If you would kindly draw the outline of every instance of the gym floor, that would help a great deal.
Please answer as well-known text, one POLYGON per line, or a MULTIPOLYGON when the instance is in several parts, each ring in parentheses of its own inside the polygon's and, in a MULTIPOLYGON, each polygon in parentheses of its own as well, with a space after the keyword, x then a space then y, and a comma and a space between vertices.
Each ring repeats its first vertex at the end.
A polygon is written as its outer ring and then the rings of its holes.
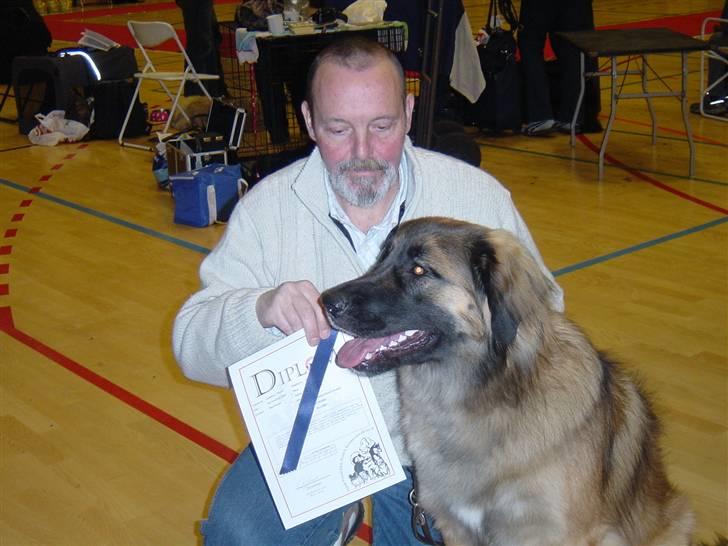
MULTIPOLYGON (((222 225, 201 229, 174 224, 172 197, 155 186, 149 152, 119 147, 115 141, 95 140, 47 148, 31 146, 13 123, 0 123, 0 543, 9 546, 92 544, 105 545, 191 545, 201 543, 197 525, 204 516, 217 480, 248 440, 231 391, 188 382, 178 370, 170 348, 171 325, 178 307, 198 287, 198 264, 225 231, 222 225)), ((670 477, 689 496, 698 518, 697 537, 709 541, 715 532, 728 533, 728 123, 689 114, 696 147, 696 174, 688 178, 688 148, 678 99, 654 100, 658 126, 657 143, 650 143, 649 116, 643 100, 621 102, 610 142, 604 179, 597 180, 598 134, 582 135, 572 149, 565 134, 533 139, 522 135, 491 137, 468 128, 482 148, 482 166, 509 187, 546 261, 565 291, 567 315, 583 326, 597 346, 639 373, 654 396, 665 430, 663 443, 670 477)), ((647 0, 643 2, 593 0, 597 26, 677 26, 689 34, 698 34, 703 18, 720 14, 719 0, 647 0)), ((68 13, 47 16, 57 48, 72 45, 84 28, 123 34, 127 18, 164 19, 181 29, 181 13, 173 2, 116 5, 96 4, 68 13)), ((651 64, 669 87, 680 86, 679 54, 652 55, 651 64)), ((700 54, 689 54, 689 101, 698 101, 700 54)), ((485 22, 485 2, 464 2, 474 28, 485 22)), ((231 20, 236 3, 221 0, 215 4, 219 20, 231 20)), ((142 101, 164 106, 164 95, 144 87, 142 101)), ((602 80, 602 124, 608 112, 609 94, 602 80)), ((15 117, 12 97, 1 112, 3 118, 15 117)), ((175 67, 171 53, 160 51, 154 57, 175 67)), ((368 526, 354 542, 358 546, 369 543, 368 526)))

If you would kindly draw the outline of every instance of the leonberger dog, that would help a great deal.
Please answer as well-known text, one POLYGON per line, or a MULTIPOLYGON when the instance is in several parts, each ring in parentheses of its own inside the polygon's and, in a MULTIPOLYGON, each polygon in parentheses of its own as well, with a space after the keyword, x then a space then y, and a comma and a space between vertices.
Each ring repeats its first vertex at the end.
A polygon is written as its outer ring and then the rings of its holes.
POLYGON ((689 545, 695 519, 686 499, 668 482, 659 445, 660 424, 643 390, 624 370, 595 349, 581 329, 552 307, 554 284, 540 269, 528 250, 509 232, 443 218, 424 218, 404 223, 385 241, 377 261, 366 274, 322 293, 322 304, 333 327, 354 337, 337 353, 337 364, 368 376, 396 369, 401 407, 401 423, 407 448, 414 462, 418 502, 434 519, 448 546, 568 546, 689 545))

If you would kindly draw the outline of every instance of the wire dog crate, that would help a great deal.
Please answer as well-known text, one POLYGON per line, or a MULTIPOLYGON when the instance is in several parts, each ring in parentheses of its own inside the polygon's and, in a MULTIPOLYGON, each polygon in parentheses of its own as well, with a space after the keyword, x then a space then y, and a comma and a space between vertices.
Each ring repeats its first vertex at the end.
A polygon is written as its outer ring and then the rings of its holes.
MULTIPOLYGON (((246 161, 281 154, 291 154, 301 150, 307 150, 311 145, 300 110, 300 105, 304 98, 308 68, 317 54, 330 43, 343 35, 361 35, 378 41, 396 53, 402 53, 406 48, 406 25, 402 23, 385 23, 381 27, 300 35, 273 36, 257 39, 259 57, 256 63, 239 63, 236 50, 235 22, 220 22, 222 38, 219 52, 228 96, 236 106, 244 108, 247 113, 247 122, 241 143, 237 151, 240 161, 246 161)), ((407 73, 407 92, 419 94, 419 74, 407 73)))

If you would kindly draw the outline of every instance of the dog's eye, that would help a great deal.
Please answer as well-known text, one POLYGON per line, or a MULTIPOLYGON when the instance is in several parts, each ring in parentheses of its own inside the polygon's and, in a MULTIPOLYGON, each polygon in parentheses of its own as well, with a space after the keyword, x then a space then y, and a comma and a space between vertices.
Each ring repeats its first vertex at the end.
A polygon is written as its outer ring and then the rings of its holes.
POLYGON ((421 276, 425 275, 426 271, 423 267, 419 265, 415 265, 412 270, 412 273, 416 276, 421 276))

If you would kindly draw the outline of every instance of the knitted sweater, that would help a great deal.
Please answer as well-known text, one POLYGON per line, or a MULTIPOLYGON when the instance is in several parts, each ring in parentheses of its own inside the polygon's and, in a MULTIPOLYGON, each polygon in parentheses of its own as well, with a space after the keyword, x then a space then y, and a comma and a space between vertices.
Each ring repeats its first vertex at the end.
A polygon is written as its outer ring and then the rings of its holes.
MULTIPOLYGON (((274 330, 260 326, 255 310, 256 300, 263 293, 287 281, 310 280, 320 292, 364 273, 349 242, 329 217, 322 159, 316 148, 309 157, 298 161, 271 175, 252 188, 235 208, 223 236, 215 248, 203 261, 200 270, 202 288, 186 301, 176 317, 173 332, 174 352, 184 374, 190 379, 220 386, 230 386, 225 367, 281 339, 274 330)), ((465 163, 437 153, 413 147, 407 138, 404 151, 411 169, 411 175, 403 221, 424 216, 444 216, 511 231, 527 246, 549 276, 525 224, 513 204, 509 192, 490 175, 465 163)), ((395 445, 404 465, 410 460, 404 451, 398 419, 399 408, 394 373, 389 372, 372 378, 372 384, 395 445)), ((556 307, 563 307, 561 292, 558 288, 556 307)))

